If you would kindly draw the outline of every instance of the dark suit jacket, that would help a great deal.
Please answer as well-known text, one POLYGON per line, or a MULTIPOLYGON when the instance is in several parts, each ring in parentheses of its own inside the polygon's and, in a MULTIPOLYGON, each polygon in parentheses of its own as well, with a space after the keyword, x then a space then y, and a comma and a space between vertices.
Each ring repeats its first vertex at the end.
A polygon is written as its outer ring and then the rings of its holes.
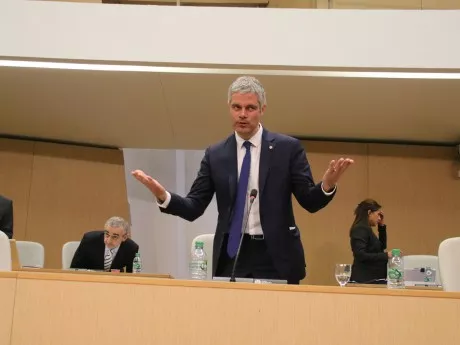
POLYGON ((13 236, 13 204, 12 200, 6 198, 0 195, 0 231, 2 231, 11 239, 13 236))
POLYGON ((386 279, 388 256, 384 251, 387 246, 386 226, 378 226, 379 239, 375 234, 370 226, 364 225, 355 225, 350 232, 350 241, 354 259, 352 270, 352 274, 350 280, 360 283, 370 282, 377 279, 386 279))
MULTIPOLYGON (((302 280, 305 276, 305 261, 304 252, 300 237, 300 233, 295 221, 291 197, 293 193, 301 206, 310 212, 315 212, 326 206, 334 195, 326 196, 323 192, 320 184, 314 184, 309 164, 304 150, 298 140, 284 135, 273 133, 263 130, 259 172, 259 188, 258 193, 261 225, 264 233, 267 248, 277 270, 282 278, 292 280, 302 280)), ((202 215, 216 192, 218 216, 213 248, 213 276, 215 274, 224 236, 229 230, 237 188, 238 175, 236 139, 234 133, 226 139, 208 148, 201 163, 200 169, 188 195, 185 198, 171 192, 171 200, 167 208, 159 208, 162 212, 179 216, 189 221, 193 221, 202 215)))
MULTIPOLYGON (((104 258, 105 252, 104 235, 104 231, 92 231, 84 234, 79 246, 75 253, 70 267, 84 269, 104 270, 104 258)), ((122 242, 112 263, 111 268, 121 270, 126 267, 127 272, 132 272, 133 266, 133 262, 135 255, 138 251, 139 247, 135 242, 130 239, 128 239, 122 242)))

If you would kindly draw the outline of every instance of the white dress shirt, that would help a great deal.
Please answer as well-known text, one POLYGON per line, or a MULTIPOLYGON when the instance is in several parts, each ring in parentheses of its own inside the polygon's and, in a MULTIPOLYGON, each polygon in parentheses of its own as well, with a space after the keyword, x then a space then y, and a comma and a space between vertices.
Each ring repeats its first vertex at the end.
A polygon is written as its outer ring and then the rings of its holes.
POLYGON ((112 255, 112 263, 113 261, 114 260, 117 253, 119 249, 119 246, 114 248, 110 249, 106 246, 105 247, 104 258, 106 257, 109 251, 111 251, 112 255))
MULTIPOLYGON (((259 130, 247 141, 251 142, 251 160, 250 173, 247 193, 247 197, 249 198, 249 194, 252 189, 259 190, 259 174, 260 156, 261 150, 263 129, 262 125, 259 125, 259 130)), ((257 196, 254 201, 248 218, 248 225, 244 232, 252 235, 262 235, 263 231, 261 226, 260 219, 259 196, 257 196)), ((246 153, 246 148, 242 145, 246 140, 242 138, 235 132, 235 135, 237 147, 237 153, 238 175, 239 177, 241 169, 242 162, 246 153)), ((161 204, 157 203, 159 207, 166 208, 169 204, 171 197, 170 193, 166 191, 166 200, 161 204)), ((321 188, 325 195, 332 195, 335 191, 336 187, 330 192, 325 192, 321 183, 321 188)), ((248 211, 248 201, 246 204, 246 209, 245 213, 248 211)))

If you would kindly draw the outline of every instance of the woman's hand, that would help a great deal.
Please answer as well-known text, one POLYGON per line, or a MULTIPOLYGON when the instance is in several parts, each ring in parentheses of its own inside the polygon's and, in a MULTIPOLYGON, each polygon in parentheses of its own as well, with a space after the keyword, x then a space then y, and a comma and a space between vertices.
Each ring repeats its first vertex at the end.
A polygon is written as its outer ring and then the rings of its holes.
POLYGON ((378 222, 377 220, 378 225, 385 225, 384 219, 384 215, 383 211, 380 211, 379 213, 379 217, 378 222))

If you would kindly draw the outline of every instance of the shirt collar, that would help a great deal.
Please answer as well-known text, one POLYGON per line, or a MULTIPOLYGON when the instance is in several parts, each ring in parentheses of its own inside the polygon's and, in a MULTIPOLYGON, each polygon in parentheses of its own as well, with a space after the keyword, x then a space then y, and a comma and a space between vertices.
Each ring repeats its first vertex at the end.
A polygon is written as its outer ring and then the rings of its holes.
POLYGON ((113 249, 109 249, 106 245, 105 248, 105 252, 107 255, 107 252, 111 250, 112 254, 115 255, 118 251, 120 246, 112 248, 113 249))
MULTIPOLYGON (((252 146, 257 147, 261 145, 263 130, 263 128, 261 124, 259 122, 259 128, 257 132, 248 140, 251 144, 252 146)), ((235 132, 235 136, 238 148, 241 148, 246 140, 245 140, 242 138, 235 132)))

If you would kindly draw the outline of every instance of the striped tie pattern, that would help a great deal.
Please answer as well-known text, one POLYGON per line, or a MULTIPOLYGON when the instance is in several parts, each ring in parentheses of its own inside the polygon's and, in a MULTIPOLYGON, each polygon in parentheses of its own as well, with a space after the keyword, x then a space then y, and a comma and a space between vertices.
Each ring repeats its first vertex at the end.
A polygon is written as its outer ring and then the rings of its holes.
POLYGON ((114 249, 109 249, 106 254, 104 258, 104 270, 106 271, 110 271, 110 269, 112 262, 113 258, 113 254, 112 250, 114 249))

